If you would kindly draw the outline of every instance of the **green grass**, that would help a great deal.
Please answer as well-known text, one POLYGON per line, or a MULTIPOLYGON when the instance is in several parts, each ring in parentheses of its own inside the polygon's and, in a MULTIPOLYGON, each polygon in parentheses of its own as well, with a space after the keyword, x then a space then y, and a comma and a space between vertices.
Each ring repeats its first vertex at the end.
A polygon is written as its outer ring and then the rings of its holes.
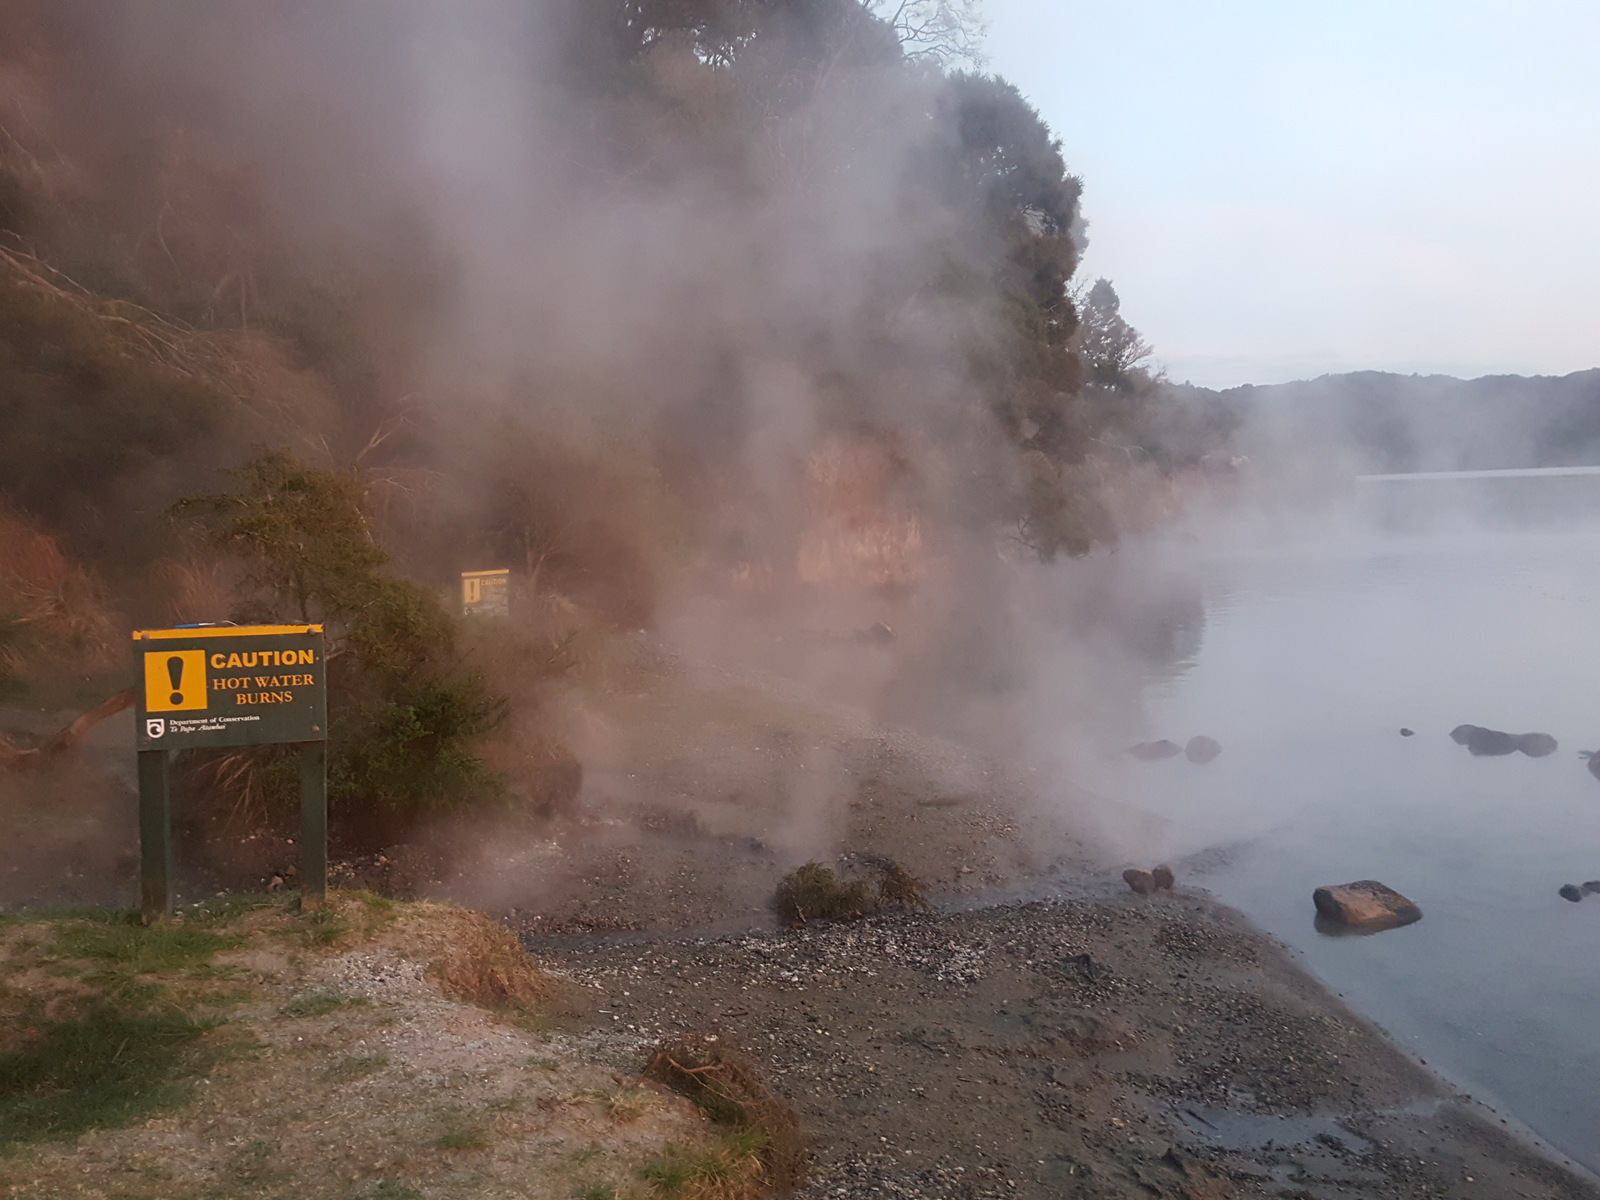
POLYGON ((574 1200, 617 1200, 618 1194, 616 1187, 608 1183, 591 1183, 580 1188, 573 1193, 574 1200))
POLYGON ((664 1154, 645 1165, 640 1172, 641 1177, 659 1196, 676 1196, 690 1189, 731 1197, 758 1197, 764 1174, 762 1157, 768 1147, 765 1136, 755 1131, 727 1134, 714 1146, 702 1150, 670 1145, 664 1154))
POLYGON ((105 913, 74 919, 57 930, 53 950, 62 956, 104 962, 119 972, 133 975, 177 973, 206 966, 217 952, 238 946, 241 940, 184 924, 163 922, 146 927, 132 913, 105 913))
POLYGON ((446 1131, 436 1139, 435 1146, 440 1149, 451 1150, 479 1150, 487 1147, 487 1139, 483 1130, 473 1127, 464 1127, 446 1131))
POLYGON ((207 1065, 209 1058, 195 1043, 216 1024, 166 1009, 145 1009, 102 1003, 72 1018, 45 1024, 25 1049, 0 1055, 0 1150, 18 1143, 72 1136, 90 1129, 125 1125, 184 1101, 190 1079, 207 1065))
POLYGON ((369 1005, 367 998, 331 991, 318 991, 303 994, 294 998, 280 1009, 281 1016, 295 1018, 307 1018, 318 1017, 349 1008, 369 1005))

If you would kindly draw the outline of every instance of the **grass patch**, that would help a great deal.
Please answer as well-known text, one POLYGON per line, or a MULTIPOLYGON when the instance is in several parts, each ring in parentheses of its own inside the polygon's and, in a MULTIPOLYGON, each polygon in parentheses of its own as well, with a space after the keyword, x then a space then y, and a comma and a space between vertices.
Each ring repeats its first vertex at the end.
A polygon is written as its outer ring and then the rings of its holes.
MULTIPOLYGON (((799 1185, 804 1176, 804 1146, 794 1112, 763 1083, 750 1059, 707 1037, 685 1036, 661 1045, 643 1074, 686 1096, 715 1124, 728 1131, 721 1146, 714 1153, 720 1174, 745 1180, 751 1190, 767 1185, 788 1189, 799 1185), (744 1161, 753 1155, 758 1169, 754 1171, 744 1161)), ((694 1173, 709 1168, 703 1156, 669 1154, 655 1164, 663 1173, 660 1180, 646 1178, 659 1190, 694 1188, 684 1194, 692 1196, 739 1196, 755 1193, 735 1190, 724 1193, 713 1190, 711 1177, 694 1173), (690 1173, 676 1184, 669 1183, 685 1170, 690 1173)))
POLYGON ((331 946, 350 931, 350 926, 330 907, 324 907, 305 916, 300 923, 300 932, 303 943, 310 947, 321 948, 331 946))
POLYGON ((122 1126, 182 1102, 187 1096, 189 1079, 208 1063, 194 1043, 215 1024, 165 1009, 140 1011, 102 1003, 74 1017, 44 1025, 24 1049, 0 1055, 0 1148, 18 1143, 73 1136, 93 1128, 122 1126))
POLYGON ((355 996, 333 991, 318 991, 303 994, 294 998, 280 1009, 281 1015, 292 1018, 311 1018, 324 1016, 344 1009, 369 1005, 367 997, 355 996))
POLYGON ((479 1124, 471 1122, 456 1122, 447 1127, 434 1142, 435 1148, 443 1150, 481 1150, 486 1148, 488 1144, 487 1130, 479 1124))
POLYGON ((179 923, 162 922, 147 927, 140 924, 136 915, 131 913, 104 913, 95 918, 79 918, 57 930, 53 950, 63 956, 104 962, 128 974, 170 974, 206 966, 217 952, 239 946, 240 939, 179 923))
POLYGON ((641 1176, 656 1194, 681 1200, 758 1200, 769 1181, 765 1136, 756 1131, 726 1133, 713 1147, 690 1149, 674 1146, 641 1169, 641 1176))
POLYGON ((420 1190, 398 1182, 386 1180, 379 1180, 368 1185, 356 1194, 356 1200, 423 1200, 423 1194, 420 1190))
POLYGON ((445 994, 459 1001, 491 1009, 531 1012, 530 1006, 550 993, 550 984, 511 931, 480 914, 469 914, 454 932, 451 944, 431 964, 428 972, 445 994))
POLYGON ((614 1185, 607 1183, 592 1183, 581 1187, 573 1193, 574 1200, 617 1200, 619 1193, 614 1185))

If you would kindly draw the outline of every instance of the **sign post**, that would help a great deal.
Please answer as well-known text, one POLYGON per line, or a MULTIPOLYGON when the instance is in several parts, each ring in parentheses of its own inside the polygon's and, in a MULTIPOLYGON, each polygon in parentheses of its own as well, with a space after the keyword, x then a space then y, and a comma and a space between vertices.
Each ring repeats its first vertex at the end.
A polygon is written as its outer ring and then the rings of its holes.
POLYGON ((462 593, 462 612, 465 617, 483 616, 508 617, 510 610, 509 568, 483 571, 463 572, 461 576, 462 593))
POLYGON ((146 924, 170 910, 171 836, 169 765, 171 752, 181 749, 295 743, 299 748, 302 822, 300 879, 302 909, 320 908, 326 895, 327 831, 326 776, 326 663, 321 625, 289 626, 209 626, 137 631, 133 634, 137 680, 136 741, 139 763, 142 917, 146 924))

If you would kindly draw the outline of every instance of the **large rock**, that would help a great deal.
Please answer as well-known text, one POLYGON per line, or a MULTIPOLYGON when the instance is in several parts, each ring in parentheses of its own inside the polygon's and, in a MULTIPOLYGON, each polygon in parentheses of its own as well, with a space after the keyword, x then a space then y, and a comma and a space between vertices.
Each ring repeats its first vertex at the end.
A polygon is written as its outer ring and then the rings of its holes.
POLYGON ((1131 747, 1128 752, 1136 758, 1143 760, 1152 760, 1168 758, 1183 753, 1183 748, 1170 740, 1162 739, 1157 741, 1143 742, 1131 747))
POLYGON ((1458 744, 1465 745, 1474 756, 1504 756, 1520 750, 1530 757, 1543 757, 1555 752, 1558 747, 1556 739, 1546 733, 1529 733, 1516 735, 1471 724, 1462 724, 1452 730, 1450 736, 1458 744))
POLYGON ((1600 780, 1600 753, 1594 753, 1589 756, 1587 765, 1589 772, 1600 780))
POLYGON ((1152 894, 1156 890, 1157 885, 1152 872, 1140 869, 1130 868, 1123 872, 1123 879, 1135 893, 1142 895, 1152 894))
POLYGON ((1421 919, 1422 913, 1415 903, 1382 883, 1371 880, 1362 880, 1343 885, 1320 887, 1313 892, 1313 900, 1319 914, 1330 921, 1357 930, 1380 930, 1406 925, 1421 919))
POLYGON ((1518 749, 1530 757, 1543 757, 1554 753, 1558 748, 1558 742, 1553 736, 1540 732, 1519 734, 1516 739, 1518 749))
POLYGON ((1476 756, 1502 756, 1512 754, 1520 748, 1517 736, 1506 732, 1480 727, 1472 727, 1465 743, 1470 753, 1476 756))
POLYGON ((1195 736, 1189 740, 1184 749, 1185 754, 1189 761, 1199 764, 1209 763, 1221 753, 1222 748, 1216 740, 1205 736, 1195 736))

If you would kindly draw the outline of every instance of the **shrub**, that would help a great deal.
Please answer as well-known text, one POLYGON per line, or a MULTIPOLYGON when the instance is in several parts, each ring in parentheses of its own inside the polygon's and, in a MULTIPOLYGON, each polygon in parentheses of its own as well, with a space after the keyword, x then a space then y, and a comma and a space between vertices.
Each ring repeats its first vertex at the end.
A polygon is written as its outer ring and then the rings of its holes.
POLYGON ((643 1074, 687 1097, 714 1123, 729 1133, 717 1148, 697 1154, 673 1151, 646 1171, 646 1177, 659 1191, 698 1195, 754 1195, 761 1183, 780 1188, 797 1187, 804 1175, 804 1146, 793 1110, 765 1085, 749 1059, 716 1039, 702 1036, 685 1036, 661 1044, 643 1074))

